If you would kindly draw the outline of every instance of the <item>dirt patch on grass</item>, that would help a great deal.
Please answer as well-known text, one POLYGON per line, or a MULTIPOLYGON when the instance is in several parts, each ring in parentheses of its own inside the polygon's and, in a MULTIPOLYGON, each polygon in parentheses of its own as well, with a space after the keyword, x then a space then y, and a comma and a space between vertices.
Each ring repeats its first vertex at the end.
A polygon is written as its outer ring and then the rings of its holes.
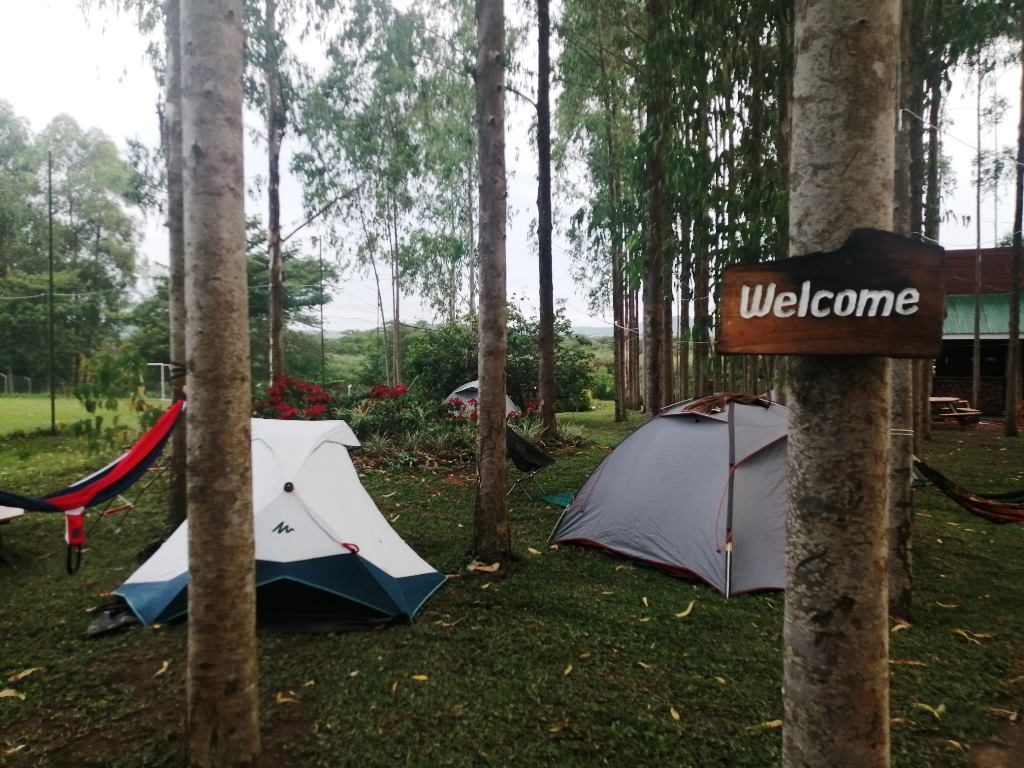
POLYGON ((1018 722, 1007 725, 994 740, 982 744, 973 749, 970 768, 1019 768, 1024 765, 1024 725, 1018 722))

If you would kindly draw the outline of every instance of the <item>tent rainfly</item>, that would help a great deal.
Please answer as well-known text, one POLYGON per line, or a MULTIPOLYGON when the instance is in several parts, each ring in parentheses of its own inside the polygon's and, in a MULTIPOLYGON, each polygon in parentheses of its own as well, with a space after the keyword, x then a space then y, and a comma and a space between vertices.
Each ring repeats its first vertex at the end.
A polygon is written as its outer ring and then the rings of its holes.
POLYGON ((787 507, 785 462, 788 408, 768 401, 727 395, 714 397, 719 406, 702 411, 699 404, 713 400, 687 401, 669 407, 623 440, 589 477, 560 518, 550 538, 555 542, 585 544, 619 554, 680 574, 697 576, 727 596, 750 591, 785 588, 785 526, 787 507))
MULTIPOLYGON (((464 405, 472 400, 479 401, 479 380, 474 380, 457 388, 445 398, 444 403, 451 402, 456 399, 460 400, 464 405)), ((506 393, 505 404, 506 414, 514 412, 519 413, 520 409, 506 393)))
MULTIPOLYGON (((398 617, 411 617, 446 578, 419 557, 389 525, 361 484, 347 449, 360 443, 344 421, 296 421, 252 419, 252 453, 257 599, 259 620, 355 627, 387 622, 398 617)), ((188 554, 188 525, 187 521, 114 593, 123 597, 144 625, 170 620, 187 612, 188 554)))

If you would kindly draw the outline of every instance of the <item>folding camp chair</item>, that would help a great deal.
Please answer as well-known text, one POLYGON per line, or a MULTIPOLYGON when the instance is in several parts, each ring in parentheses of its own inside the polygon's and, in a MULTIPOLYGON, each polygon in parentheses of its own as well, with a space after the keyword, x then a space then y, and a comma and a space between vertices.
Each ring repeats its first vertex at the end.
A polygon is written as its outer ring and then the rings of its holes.
POLYGON ((554 463, 555 459, 531 443, 516 432, 510 427, 506 426, 506 442, 508 457, 519 471, 523 473, 511 486, 506 495, 510 496, 517 487, 532 501, 535 497, 529 492, 529 483, 533 483, 540 491, 542 496, 547 493, 537 480, 536 476, 540 471, 554 463))

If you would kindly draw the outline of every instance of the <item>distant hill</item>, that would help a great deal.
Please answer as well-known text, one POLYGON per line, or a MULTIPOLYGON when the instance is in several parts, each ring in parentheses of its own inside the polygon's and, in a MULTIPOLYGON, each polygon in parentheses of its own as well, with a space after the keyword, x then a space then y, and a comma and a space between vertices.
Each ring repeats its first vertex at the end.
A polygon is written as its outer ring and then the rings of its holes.
POLYGON ((576 334, 590 338, 600 338, 611 337, 613 334, 613 328, 608 324, 603 326, 573 326, 572 331, 576 334))

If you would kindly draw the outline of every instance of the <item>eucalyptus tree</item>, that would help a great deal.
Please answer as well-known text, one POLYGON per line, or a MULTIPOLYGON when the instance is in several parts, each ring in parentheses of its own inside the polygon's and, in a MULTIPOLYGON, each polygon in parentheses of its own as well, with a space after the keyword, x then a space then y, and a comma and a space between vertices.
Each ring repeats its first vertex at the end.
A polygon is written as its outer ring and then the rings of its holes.
MULTIPOLYGON (((820 765, 882 768, 889 765, 888 627, 886 574, 888 491, 889 365, 884 358, 795 357, 790 360, 793 399, 788 442, 789 514, 787 526, 787 577, 784 625, 784 700, 783 761, 786 766, 820 765)), ((899 0, 799 0, 796 13, 790 212, 790 247, 793 255, 833 249, 856 227, 892 228, 899 0)))
POLYGON ((552 276, 552 218, 551 185, 550 34, 550 0, 537 0, 538 44, 537 96, 538 210, 539 309, 540 313, 538 346, 539 350, 538 391, 542 424, 546 435, 554 436, 556 432, 555 397, 555 340, 554 321, 555 315, 552 276))
POLYGON ((186 345, 190 388, 188 444, 189 598, 187 690, 188 759, 191 766, 256 766, 260 754, 255 619, 255 569, 251 485, 250 426, 251 402, 244 247, 245 237, 242 115, 243 39, 241 0, 182 0, 182 112, 184 204, 187 322, 186 345))
POLYGON ((632 0, 618 0, 596 4, 571 0, 565 3, 559 29, 562 43, 558 66, 563 91, 556 107, 557 141, 554 154, 563 180, 572 166, 581 163, 586 169, 585 189, 590 198, 572 217, 569 234, 579 275, 592 285, 591 305, 598 310, 610 303, 612 310, 616 421, 623 421, 633 400, 627 392, 636 388, 632 377, 627 375, 632 350, 640 334, 628 311, 634 248, 627 247, 627 233, 636 221, 639 208, 631 167, 637 127, 632 113, 633 81, 640 71, 635 39, 630 33, 641 21, 642 7, 632 0))
POLYGON ((1015 174, 1015 204, 1013 224, 1013 252, 1011 266, 1011 288, 1009 296, 1009 314, 1006 395, 1006 414, 1004 435, 1015 438, 1018 434, 1018 420, 1020 412, 1021 370, 1020 326, 1022 235, 1021 231, 1024 226, 1024 8, 1018 11, 1019 36, 1022 68, 1020 91, 1021 101, 1017 140, 1015 174))
POLYGON ((479 195, 480 226, 479 231, 480 273, 479 360, 480 402, 478 408, 478 482, 474 513, 473 552, 478 559, 506 566, 512 555, 506 491, 506 422, 505 403, 506 389, 505 366, 507 349, 506 288, 506 252, 507 198, 504 125, 505 121, 505 76, 506 60, 504 0, 477 0, 476 118, 478 134, 480 180, 479 195))
MULTIPOLYGON (((304 179, 307 201, 313 209, 338 198, 338 190, 353 190, 339 212, 347 220, 358 219, 355 255, 358 264, 376 269, 376 259, 385 257, 390 270, 392 317, 392 379, 397 384, 401 379, 400 300, 405 288, 409 236, 413 225, 417 186, 422 170, 419 146, 421 103, 424 95, 416 67, 424 36, 423 18, 414 11, 400 11, 384 0, 355 0, 345 28, 327 47, 328 71, 306 93, 302 125, 309 147, 296 155, 294 166, 304 179)), ((335 211, 327 223, 333 227, 335 240, 343 238, 342 220, 335 211)))

